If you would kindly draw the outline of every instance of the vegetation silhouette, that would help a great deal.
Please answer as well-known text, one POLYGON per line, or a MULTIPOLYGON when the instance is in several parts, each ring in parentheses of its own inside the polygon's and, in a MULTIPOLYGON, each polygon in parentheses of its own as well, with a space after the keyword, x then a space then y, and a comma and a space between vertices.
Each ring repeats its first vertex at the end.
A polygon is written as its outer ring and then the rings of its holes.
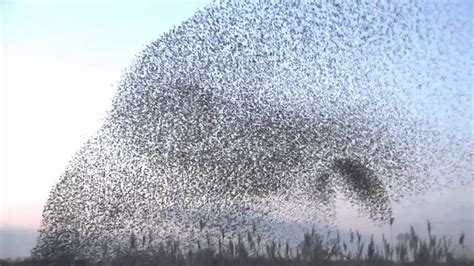
POLYGON ((287 242, 276 241, 262 242, 257 228, 253 225, 246 233, 234 239, 229 238, 223 233, 216 241, 209 237, 197 241, 191 249, 179 241, 179 236, 162 241, 156 245, 150 246, 151 240, 144 233, 141 238, 135 234, 131 234, 128 242, 123 246, 117 246, 110 248, 105 244, 100 260, 88 260, 69 253, 65 253, 53 258, 43 259, 29 258, 21 261, 7 260, 0 260, 0 265, 4 266, 51 265, 77 265, 91 266, 106 265, 143 266, 154 265, 158 266, 219 265, 247 265, 251 266, 266 265, 279 265, 283 266, 300 265, 331 265, 335 266, 350 265, 455 265, 473 265, 472 250, 465 246, 465 235, 462 233, 456 242, 445 236, 438 237, 432 233, 432 225, 428 220, 427 225, 428 239, 422 239, 411 226, 408 232, 399 234, 396 238, 396 243, 393 247, 383 234, 380 244, 375 241, 374 234, 368 240, 358 231, 351 231, 345 237, 338 231, 318 232, 314 227, 311 231, 304 234, 303 239, 298 245, 294 246, 287 242))

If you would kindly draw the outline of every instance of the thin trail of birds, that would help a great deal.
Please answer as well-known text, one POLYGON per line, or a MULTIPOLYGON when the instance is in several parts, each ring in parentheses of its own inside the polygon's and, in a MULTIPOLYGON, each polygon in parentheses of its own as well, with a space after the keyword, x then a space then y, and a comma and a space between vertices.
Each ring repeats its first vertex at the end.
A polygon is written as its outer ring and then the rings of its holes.
POLYGON ((303 223, 331 222, 335 215, 334 204, 338 192, 376 223, 387 223, 392 216, 390 203, 447 184, 471 184, 473 179, 471 125, 472 113, 472 63, 474 58, 469 37, 473 30, 473 24, 458 14, 460 6, 449 2, 389 1, 225 1, 211 4, 180 25, 163 35, 140 52, 122 78, 105 123, 73 158, 52 190, 44 208, 42 226, 34 254, 47 257, 62 252, 72 252, 88 257, 99 257, 105 245, 125 245, 131 233, 155 239, 177 236, 192 241, 202 237, 204 223, 208 234, 237 235, 254 223, 267 233, 263 237, 288 237, 291 231, 277 225, 282 222, 303 223))

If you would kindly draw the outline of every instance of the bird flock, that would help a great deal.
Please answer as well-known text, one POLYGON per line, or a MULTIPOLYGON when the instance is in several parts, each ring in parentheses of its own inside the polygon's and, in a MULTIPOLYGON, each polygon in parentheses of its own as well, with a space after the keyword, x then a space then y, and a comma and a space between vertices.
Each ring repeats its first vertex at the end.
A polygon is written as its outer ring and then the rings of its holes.
POLYGON ((265 232, 264 237, 289 237, 278 223, 297 224, 329 222, 335 218, 335 200, 341 195, 378 224, 386 222, 392 217, 391 202, 449 184, 471 184, 473 179, 471 130, 472 122, 472 45, 469 39, 473 32, 472 22, 463 17, 461 2, 385 1, 224 1, 211 4, 177 27, 164 34, 138 54, 121 79, 106 120, 100 129, 72 159, 52 191, 44 207, 42 225, 34 254, 46 257, 68 252, 87 257, 100 257, 104 249, 126 245, 132 233, 151 245, 156 241, 178 237, 190 243, 206 234, 226 233, 229 237, 237 235, 253 224, 265 232))

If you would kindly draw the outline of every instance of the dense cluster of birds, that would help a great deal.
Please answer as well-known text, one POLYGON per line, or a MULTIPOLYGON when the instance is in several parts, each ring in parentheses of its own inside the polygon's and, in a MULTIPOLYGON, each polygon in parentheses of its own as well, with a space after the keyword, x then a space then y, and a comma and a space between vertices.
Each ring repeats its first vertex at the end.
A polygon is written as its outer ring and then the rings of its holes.
POLYGON ((125 244, 131 233, 147 239, 147 243, 173 235, 190 240, 200 238, 204 226, 211 235, 215 232, 235 235, 254 223, 271 236, 285 233, 276 225, 283 222, 312 223, 333 218, 335 199, 341 194, 375 221, 384 222, 391 218, 390 202, 448 183, 472 181, 471 153, 473 146, 466 123, 473 117, 470 108, 472 97, 469 80, 473 57, 469 37, 473 26, 458 15, 459 6, 448 3, 381 1, 255 1, 225 1, 212 4, 146 47, 124 74, 105 123, 74 157, 53 189, 45 206, 39 239, 34 253, 39 256, 50 256, 62 252, 72 252, 92 257, 100 255, 105 246, 125 244))

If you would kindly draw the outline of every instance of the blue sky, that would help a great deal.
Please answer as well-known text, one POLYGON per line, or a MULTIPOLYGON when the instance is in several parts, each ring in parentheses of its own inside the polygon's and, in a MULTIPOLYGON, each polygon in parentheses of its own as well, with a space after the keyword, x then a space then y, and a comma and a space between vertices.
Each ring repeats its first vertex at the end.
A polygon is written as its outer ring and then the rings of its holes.
MULTIPOLYGON (((17 228, 35 231, 40 222, 42 207, 52 186, 59 178, 67 163, 81 146, 99 127, 110 105, 122 72, 145 46, 173 27, 178 25, 211 1, 113 1, 0 1, 0 34, 1 40, 0 69, 0 229, 17 228)), ((414 201, 400 202, 394 209, 398 216, 398 225, 404 231, 409 223, 423 223, 427 219, 446 224, 453 223, 459 224, 460 230, 474 231, 470 222, 474 222, 472 186, 448 191, 433 191, 414 201)), ((343 226, 348 226, 347 221, 351 221, 351 226, 374 230, 366 219, 357 217, 355 212, 343 206, 339 213, 343 226)), ((2 257, 2 239, 0 234, 0 257, 2 257)), ((381 228, 379 232, 386 232, 387 228, 381 228)), ((25 250, 16 253, 23 255, 25 250)))

